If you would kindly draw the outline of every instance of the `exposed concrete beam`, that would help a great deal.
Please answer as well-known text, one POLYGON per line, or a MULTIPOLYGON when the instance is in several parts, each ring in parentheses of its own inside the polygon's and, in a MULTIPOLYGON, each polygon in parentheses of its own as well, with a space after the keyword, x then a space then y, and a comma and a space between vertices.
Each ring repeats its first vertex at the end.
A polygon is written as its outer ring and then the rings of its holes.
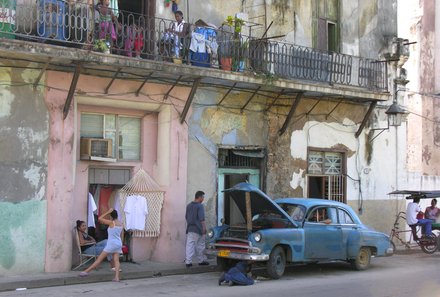
POLYGON ((305 92, 301 92, 297 94, 295 101, 294 101, 290 110, 282 127, 279 131, 279 135, 282 135, 286 130, 289 123, 295 112, 304 93, 305 92))
POLYGON ((281 90, 274 99, 271 103, 266 109, 265 112, 266 110, 266 112, 270 110, 271 108, 275 103, 283 94, 285 89, 281 89, 281 90))
POLYGON ((255 96, 261 88, 261 86, 259 86, 252 94, 245 104, 241 109, 240 112, 244 112, 243 111, 250 102, 255 96))
POLYGON ((111 80, 105 89, 105 94, 108 94, 108 91, 109 89, 113 83, 115 79, 116 79, 122 68, 118 68, 114 75, 113 76, 111 80))
POLYGON ((180 75, 171 87, 164 96, 164 99, 162 100, 166 100, 168 97, 170 93, 177 85, 183 76, 181 75, 180 75))
POLYGON ((326 119, 328 119, 328 118, 336 109, 343 101, 343 99, 340 99, 340 100, 330 112, 326 115, 326 119))
POLYGON ((313 106, 306 114, 306 115, 310 115, 311 113, 320 102, 322 100, 318 99, 317 101, 313 106))
POLYGON ((358 130, 355 135, 355 136, 357 139, 365 126, 372 112, 376 106, 377 105, 377 101, 372 101, 368 110, 364 117, 364 118, 358 130))
POLYGON ((201 80, 201 78, 196 78, 194 82, 187 100, 185 104, 184 108, 180 117, 180 123, 182 124, 185 120, 193 99, 201 80))
POLYGON ((229 95, 229 93, 233 90, 237 83, 235 81, 234 83, 228 90, 219 102, 218 105, 222 105, 221 104, 225 98, 229 95))
POLYGON ((150 72, 145 78, 141 85, 140 86, 137 90, 136 92, 136 96, 139 96, 139 94, 141 90, 152 75, 155 72, 150 72))
POLYGON ((70 87, 68 93, 65 104, 63 110, 63 120, 65 120, 68 114, 73 97, 77 84, 80 75, 81 69, 81 64, 78 63, 75 68, 75 70, 70 87))
POLYGON ((51 59, 49 58, 47 62, 45 63, 40 71, 40 72, 33 85, 34 91, 37 87, 37 86, 39 83, 41 79, 43 74, 47 69, 50 64, 51 59))

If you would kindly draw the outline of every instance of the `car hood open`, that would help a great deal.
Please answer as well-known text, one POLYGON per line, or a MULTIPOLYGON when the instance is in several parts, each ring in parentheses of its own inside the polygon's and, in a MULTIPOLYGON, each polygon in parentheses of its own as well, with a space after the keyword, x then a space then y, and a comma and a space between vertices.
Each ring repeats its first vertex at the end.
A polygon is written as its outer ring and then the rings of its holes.
POLYGON ((223 191, 229 194, 236 204, 243 216, 246 217, 246 202, 245 198, 246 192, 250 192, 251 202, 251 210, 252 216, 259 214, 265 211, 280 214, 282 218, 284 218, 291 222, 294 226, 298 226, 297 222, 296 222, 279 206, 269 197, 263 192, 255 186, 248 183, 244 182, 237 184, 233 187, 223 191))

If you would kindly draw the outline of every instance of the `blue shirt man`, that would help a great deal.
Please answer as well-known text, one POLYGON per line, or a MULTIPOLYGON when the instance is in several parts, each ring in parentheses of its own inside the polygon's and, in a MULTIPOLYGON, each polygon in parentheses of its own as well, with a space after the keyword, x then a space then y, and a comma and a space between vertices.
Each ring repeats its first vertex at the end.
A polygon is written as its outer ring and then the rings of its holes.
POLYGON ((186 241, 186 260, 185 258, 186 267, 188 268, 192 266, 192 259, 196 254, 198 261, 198 265, 210 265, 206 260, 206 255, 204 254, 205 246, 205 233, 206 235, 205 216, 204 209, 202 203, 203 202, 205 193, 202 191, 197 191, 195 195, 195 199, 187 205, 185 217, 187 224, 186 232, 187 236, 186 241))

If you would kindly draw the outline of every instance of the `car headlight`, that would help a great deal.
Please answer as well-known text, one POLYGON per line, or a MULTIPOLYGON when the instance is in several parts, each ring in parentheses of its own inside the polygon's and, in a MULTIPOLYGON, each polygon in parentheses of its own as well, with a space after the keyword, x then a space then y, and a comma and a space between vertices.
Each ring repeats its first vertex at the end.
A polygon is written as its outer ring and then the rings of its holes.
POLYGON ((207 235, 209 238, 213 238, 214 234, 214 232, 212 229, 208 231, 207 235))
POLYGON ((262 237, 261 233, 256 232, 256 233, 253 234, 254 239, 256 242, 260 242, 262 238, 262 237))

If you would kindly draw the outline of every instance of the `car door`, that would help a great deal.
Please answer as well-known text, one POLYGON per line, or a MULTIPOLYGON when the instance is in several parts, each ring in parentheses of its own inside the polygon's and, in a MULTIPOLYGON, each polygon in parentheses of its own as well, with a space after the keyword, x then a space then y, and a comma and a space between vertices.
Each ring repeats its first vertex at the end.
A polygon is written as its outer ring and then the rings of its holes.
POLYGON ((341 226, 338 222, 337 215, 337 209, 334 207, 324 206, 320 206, 313 209, 309 214, 304 223, 305 245, 305 258, 312 260, 340 259, 344 259, 344 251, 342 247, 342 233, 341 226))
POLYGON ((342 240, 344 253, 347 258, 347 254, 350 249, 354 250, 358 250, 361 238, 359 230, 359 226, 355 222, 349 213, 349 212, 342 208, 338 208, 338 217, 342 232, 342 240))

